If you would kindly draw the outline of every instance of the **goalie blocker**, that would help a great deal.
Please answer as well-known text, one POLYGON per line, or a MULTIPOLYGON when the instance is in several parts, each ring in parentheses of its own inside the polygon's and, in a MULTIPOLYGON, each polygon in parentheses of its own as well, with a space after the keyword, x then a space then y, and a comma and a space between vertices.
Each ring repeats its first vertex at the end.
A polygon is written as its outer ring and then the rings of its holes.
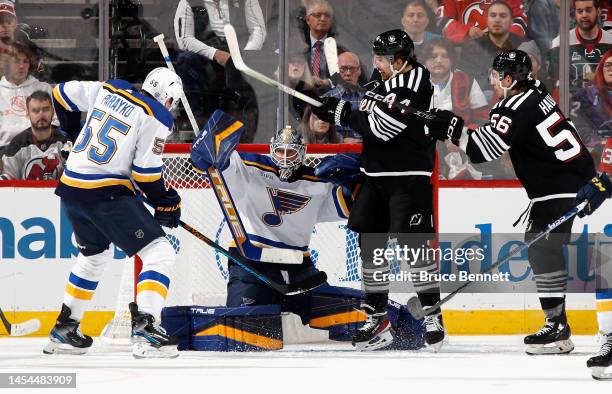
MULTIPOLYGON (((304 295, 286 297, 283 307, 279 304, 235 307, 197 306, 190 307, 182 306, 164 308, 162 315, 162 325, 169 335, 180 337, 179 350, 214 351, 264 351, 279 350, 283 348, 283 337, 281 311, 288 306, 300 316, 303 323, 314 329, 329 331, 329 339, 335 341, 350 341, 356 330, 362 326, 366 320, 365 312, 359 309, 366 295, 362 291, 332 286, 322 286, 304 295)), ((387 310, 393 330, 394 340, 392 345, 384 350, 414 350, 424 347, 424 328, 422 320, 415 320, 405 307, 391 300, 387 303, 387 310)))

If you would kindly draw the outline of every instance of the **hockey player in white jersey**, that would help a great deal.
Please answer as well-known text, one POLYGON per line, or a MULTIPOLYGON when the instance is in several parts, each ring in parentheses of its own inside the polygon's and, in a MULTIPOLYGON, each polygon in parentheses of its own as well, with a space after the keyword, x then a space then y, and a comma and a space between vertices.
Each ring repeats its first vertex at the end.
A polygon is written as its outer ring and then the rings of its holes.
POLYGON ((87 305, 94 295, 105 266, 113 257, 111 242, 131 256, 138 254, 143 262, 143 269, 138 278, 136 302, 129 305, 132 316, 133 355, 138 358, 179 356, 175 338, 168 336, 158 323, 169 285, 169 273, 175 259, 175 253, 160 225, 176 228, 180 215, 180 198, 175 190, 165 188, 162 172, 162 154, 166 138, 171 131, 173 120, 169 110, 177 103, 183 92, 180 78, 167 68, 157 68, 148 74, 139 93, 129 82, 121 80, 98 82, 72 81, 58 84, 53 91, 54 105, 64 128, 73 127, 68 120, 83 111, 88 113, 86 123, 80 132, 68 159, 56 192, 61 198, 62 208, 71 222, 79 248, 77 261, 70 274, 65 290, 62 308, 56 323, 49 335, 51 342, 43 349, 46 354, 84 354, 92 344, 92 338, 81 333, 80 323, 87 305), (136 197, 136 185, 156 207, 154 218, 136 197))
MULTIPOLYGON (((220 172, 251 242, 260 247, 298 250, 304 253, 302 264, 284 264, 251 260, 250 263, 273 280, 289 283, 302 280, 318 272, 309 254, 309 244, 316 223, 346 220, 358 186, 360 159, 358 155, 342 154, 327 157, 314 169, 303 164, 306 150, 299 133, 288 126, 275 133, 270 145, 270 156, 236 152, 235 148, 244 129, 240 123, 221 111, 216 111, 193 145, 191 156, 194 167, 202 171, 214 167, 220 172)), ((228 262, 227 307, 253 307, 260 305, 280 304, 283 311, 292 312, 300 316, 303 323, 315 328, 326 329, 345 340, 350 340, 354 332, 366 319, 365 313, 356 313, 365 294, 360 291, 325 285, 304 294, 285 296, 273 290, 237 265, 228 262), (338 331, 341 320, 343 328, 338 331)), ((393 324, 401 326, 398 343, 407 348, 419 348, 424 342, 422 324, 400 312, 398 304, 394 304, 396 308, 393 324), (406 339, 417 334, 420 340, 406 339)), ((247 314, 253 316, 247 308, 239 308, 247 314)), ((237 253, 235 246, 229 250, 237 253)))

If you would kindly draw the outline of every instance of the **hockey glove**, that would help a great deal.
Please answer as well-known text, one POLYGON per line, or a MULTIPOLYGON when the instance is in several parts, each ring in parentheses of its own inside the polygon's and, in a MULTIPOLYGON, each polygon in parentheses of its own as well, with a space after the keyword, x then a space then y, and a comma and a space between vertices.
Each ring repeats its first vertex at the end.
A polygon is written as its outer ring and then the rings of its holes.
POLYGON ((322 97, 318 99, 323 103, 321 107, 312 106, 312 112, 320 119, 326 122, 340 126, 348 126, 351 112, 351 105, 349 102, 333 97, 322 97))
POLYGON ((612 196, 612 184, 606 173, 603 173, 597 177, 592 178, 591 180, 578 191, 575 202, 580 203, 584 201, 588 202, 584 209, 578 213, 578 217, 583 217, 586 215, 591 215, 604 201, 612 196))
POLYGON ((315 169, 314 173, 317 177, 335 184, 342 185, 348 184, 357 181, 360 177, 361 156, 358 154, 336 154, 338 155, 328 156, 322 159, 315 169))
POLYGON ((178 226, 181 213, 181 199, 176 190, 170 188, 166 193, 164 197, 157 201, 155 201, 155 212, 154 216, 160 225, 165 227, 174 228, 178 226))
POLYGON ((436 116, 432 119, 425 121, 426 125, 429 130, 429 133, 432 139, 443 141, 450 139, 452 143, 458 146, 459 144, 459 140, 463 131, 464 121, 461 117, 448 110, 433 109, 429 112, 436 116))

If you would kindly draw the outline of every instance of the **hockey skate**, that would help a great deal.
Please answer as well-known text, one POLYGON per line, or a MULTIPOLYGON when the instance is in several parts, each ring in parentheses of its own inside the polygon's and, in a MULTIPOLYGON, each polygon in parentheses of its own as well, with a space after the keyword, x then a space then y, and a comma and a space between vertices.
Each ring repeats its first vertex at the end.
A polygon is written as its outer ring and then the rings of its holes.
POLYGON ((448 338, 446 331, 443 324, 443 319, 441 313, 434 314, 425 316, 424 321, 426 331, 425 336, 426 343, 429 345, 436 354, 439 351, 443 345, 443 344, 447 342, 448 338))
POLYGON ((587 367, 591 369, 592 377, 597 380, 612 380, 612 369, 607 369, 612 366, 612 333, 602 336, 603 341, 600 351, 592 357, 587 360, 587 367))
POLYGON ((49 335, 50 342, 43 349, 43 354, 69 354, 78 355, 85 354, 91 346, 93 342, 91 337, 81 333, 80 328, 80 322, 70 318, 71 310, 68 306, 62 304, 62 309, 54 326, 49 335))
POLYGON ((132 353, 135 358, 174 358, 179 356, 177 347, 178 343, 178 338, 167 335, 164 329, 155 322, 155 318, 150 314, 138 311, 138 305, 130 302, 129 307, 132 318, 132 338, 133 348, 132 353))
POLYGON ((393 336, 391 330, 391 325, 385 308, 381 309, 376 309, 367 304, 363 304, 362 307, 367 315, 367 320, 363 326, 357 330, 352 340, 352 343, 355 348, 360 351, 370 351, 384 348, 390 345, 393 341, 393 336))
POLYGON ((539 331, 534 334, 526 336, 523 340, 526 346, 525 352, 530 355, 553 354, 568 354, 574 349, 574 345, 570 338, 571 334, 570 326, 566 323, 562 323, 547 319, 545 324, 539 331))

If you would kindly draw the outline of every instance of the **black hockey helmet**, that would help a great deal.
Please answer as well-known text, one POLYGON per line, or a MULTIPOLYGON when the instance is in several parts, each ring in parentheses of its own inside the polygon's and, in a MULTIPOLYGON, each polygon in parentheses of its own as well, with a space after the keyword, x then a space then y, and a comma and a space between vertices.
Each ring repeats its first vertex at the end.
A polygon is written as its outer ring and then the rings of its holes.
POLYGON ((405 31, 398 29, 393 29, 379 34, 375 39, 373 45, 373 51, 375 55, 384 56, 392 56, 394 57, 399 54, 404 55, 407 59, 411 59, 414 54, 414 45, 412 40, 405 31))
POLYGON ((493 69, 499 73, 501 79, 505 78, 505 76, 509 75, 518 83, 524 82, 532 80, 531 71, 532 73, 532 64, 529 55, 524 51, 516 49, 517 50, 510 50, 502 52, 495 57, 493 64, 493 69))

